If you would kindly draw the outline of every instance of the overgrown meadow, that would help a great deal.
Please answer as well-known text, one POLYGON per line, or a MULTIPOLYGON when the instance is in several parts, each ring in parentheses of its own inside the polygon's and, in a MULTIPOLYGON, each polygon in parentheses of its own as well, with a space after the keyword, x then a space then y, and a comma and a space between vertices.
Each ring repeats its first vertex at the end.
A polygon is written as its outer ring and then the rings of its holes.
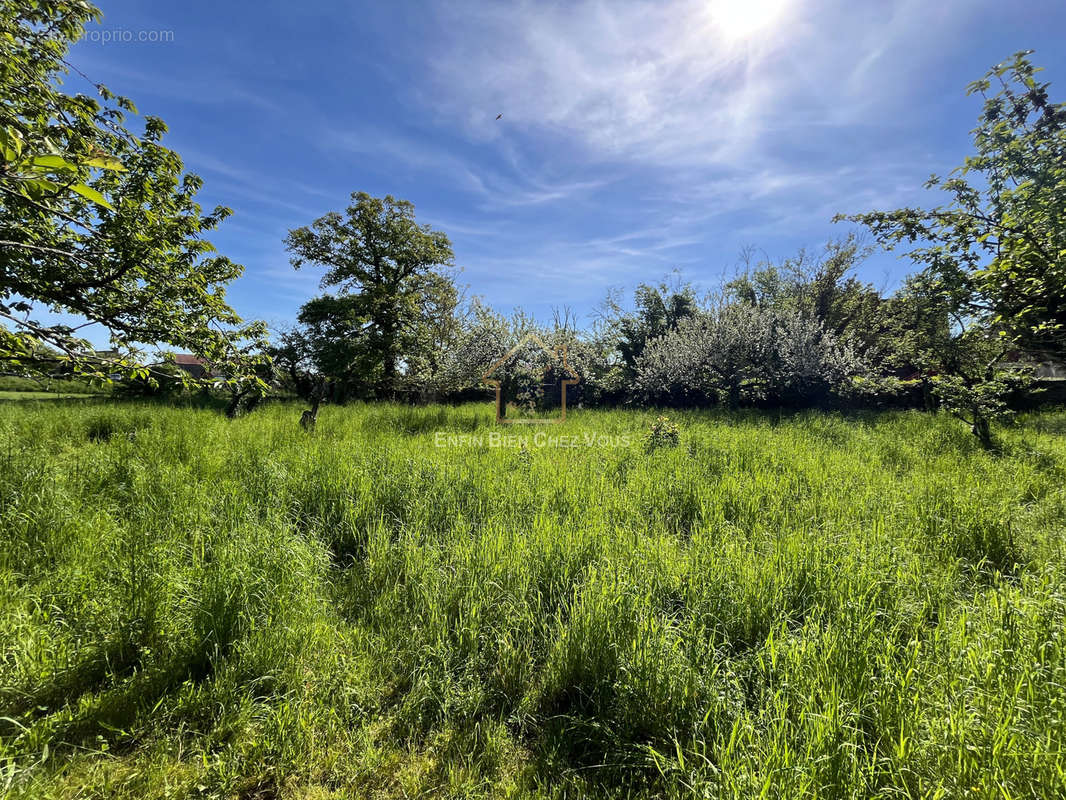
POLYGON ((956 420, 914 412, 862 415, 678 412, 679 444, 649 449, 643 441, 656 412, 578 411, 551 433, 599 438, 595 447, 488 446, 466 438, 497 430, 490 403, 458 407, 325 406, 312 435, 298 427, 299 407, 277 403, 234 421, 210 410, 87 400, 0 405, 0 790, 11 797, 597 797, 1052 797, 1066 795, 1066 413, 1034 414, 1002 432, 1000 451, 987 453, 956 420))

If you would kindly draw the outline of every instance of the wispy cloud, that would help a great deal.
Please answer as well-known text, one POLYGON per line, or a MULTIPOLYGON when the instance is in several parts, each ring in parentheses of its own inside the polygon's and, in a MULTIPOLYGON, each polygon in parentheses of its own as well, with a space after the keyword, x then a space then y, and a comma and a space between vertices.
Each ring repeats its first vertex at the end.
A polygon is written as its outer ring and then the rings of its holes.
MULTIPOLYGON (((441 113, 461 122, 471 137, 491 140, 516 130, 553 134, 581 149, 580 158, 636 160, 660 164, 692 166, 730 164, 762 152, 765 141, 813 124, 855 122, 876 102, 886 102, 881 89, 899 76, 899 60, 886 66, 884 55, 912 41, 944 33, 978 11, 979 3, 951 0, 933 5, 905 0, 870 5, 839 2, 802 3, 797 0, 677 0, 667 2, 585 0, 574 4, 449 4, 437 15, 442 34, 431 60, 434 85, 427 97, 441 113), (487 124, 503 112, 502 127, 487 124)), ((920 69, 936 52, 930 48, 907 58, 907 71, 920 69)))
POLYGON ((469 248, 471 270, 486 287, 516 285, 505 276, 524 273, 544 285, 563 286, 586 295, 661 267, 721 270, 743 244, 789 235, 815 245, 833 214, 912 200, 923 177, 943 167, 906 140, 905 127, 913 118, 914 89, 979 13, 986 0, 948 0, 934 6, 915 0, 891 0, 876 4, 790 0, 582 0, 571 4, 451 2, 439 7, 433 21, 439 34, 425 57, 428 84, 411 89, 418 101, 432 108, 438 124, 495 153, 511 169, 502 192, 498 175, 460 161, 449 166, 483 195, 496 194, 495 208, 541 203, 565 215, 583 197, 596 207, 581 210, 588 222, 576 233, 556 224, 548 237, 518 233, 510 240, 521 255, 483 259, 481 246, 469 248), (565 176, 556 190, 535 185, 544 176, 565 176), (899 132, 889 148, 874 144, 899 132))
POLYGON ((349 152, 390 164, 396 169, 421 172, 434 179, 446 179, 453 191, 461 191, 473 196, 480 210, 491 212, 513 207, 532 206, 568 199, 574 196, 593 192, 609 184, 612 179, 605 177, 589 177, 578 180, 553 178, 535 174, 506 159, 502 159, 503 168, 492 166, 481 153, 477 156, 427 141, 427 137, 417 139, 394 132, 366 127, 355 130, 337 130, 326 127, 320 133, 318 144, 323 150, 349 152))
MULTIPOLYGON (((159 113, 153 106, 160 101, 175 101, 196 106, 226 106, 266 113, 277 116, 285 113, 287 107, 276 97, 276 92, 258 89, 246 82, 195 69, 186 69, 182 75, 148 74, 125 66, 112 55, 101 56, 82 46, 76 52, 79 69, 93 81, 104 82, 115 92, 137 98, 149 113, 159 113)), ((72 91, 86 93, 92 92, 93 87, 83 80, 80 75, 72 75, 67 79, 72 91)))
POLYGON ((989 0, 572 0, 566 2, 435 0, 413 14, 401 4, 286 5, 284 27, 222 4, 210 18, 164 5, 107 0, 115 24, 180 31, 170 49, 76 49, 78 65, 171 123, 173 146, 206 181, 202 196, 234 207, 236 215, 212 239, 249 270, 232 294, 251 297, 249 314, 295 316, 295 307, 317 289, 317 276, 290 269, 282 241, 285 231, 345 205, 353 189, 404 197, 416 203, 418 218, 450 234, 465 283, 502 308, 519 303, 538 310, 566 303, 590 308, 608 287, 655 279, 674 267, 707 286, 733 265, 742 246, 754 244, 777 258, 844 232, 829 222, 833 214, 925 202, 921 181, 960 162, 974 108, 960 97, 964 84, 1013 51, 1051 41, 1062 22, 1061 0, 1028 0, 1023 10, 989 0))

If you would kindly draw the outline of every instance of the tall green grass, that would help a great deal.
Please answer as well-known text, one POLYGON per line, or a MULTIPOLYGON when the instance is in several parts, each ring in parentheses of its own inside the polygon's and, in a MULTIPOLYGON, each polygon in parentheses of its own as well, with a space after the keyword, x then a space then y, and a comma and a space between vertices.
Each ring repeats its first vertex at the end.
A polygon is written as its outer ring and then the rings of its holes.
POLYGON ((1053 797, 1066 795, 1066 414, 1034 415, 1004 433, 1001 452, 988 454, 953 420, 914 413, 872 415, 679 413, 680 446, 644 448, 655 412, 575 411, 564 425, 507 433, 601 437, 601 447, 435 447, 437 432, 484 436, 496 430, 491 405, 417 408, 382 405, 324 408, 312 436, 299 429, 296 406, 274 405, 235 421, 204 409, 58 402, 0 407, 0 792, 12 797, 757 797, 1053 797))

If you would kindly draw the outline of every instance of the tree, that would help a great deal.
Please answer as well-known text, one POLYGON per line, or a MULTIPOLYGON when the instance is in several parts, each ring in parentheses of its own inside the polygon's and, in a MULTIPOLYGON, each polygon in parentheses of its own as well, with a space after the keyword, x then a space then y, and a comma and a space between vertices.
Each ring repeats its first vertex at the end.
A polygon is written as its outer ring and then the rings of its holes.
POLYGON ((935 175, 926 183, 927 188, 940 187, 949 194, 949 203, 929 210, 912 208, 837 217, 865 224, 883 246, 916 245, 906 255, 924 267, 920 279, 924 292, 950 319, 940 352, 926 350, 918 355, 939 367, 937 393, 953 413, 963 414, 984 446, 992 447, 991 421, 1007 413, 1003 399, 1010 388, 1026 378, 1019 370, 1003 366, 1007 356, 1017 348, 1063 357, 1066 353, 1066 105, 1048 102, 1048 84, 1035 81, 1036 70, 1025 51, 997 66, 967 89, 984 97, 983 113, 973 133, 975 151, 945 182, 935 175))
POLYGON ((381 344, 376 331, 370 325, 363 306, 356 296, 327 294, 308 301, 301 307, 298 315, 299 329, 315 373, 328 381, 329 389, 326 393, 336 400, 368 399, 373 396, 375 386, 380 385, 382 365, 380 358, 381 344))
POLYGON ((942 188, 949 196, 949 203, 929 210, 912 208, 837 217, 863 223, 888 249, 901 244, 922 244, 906 253, 951 291, 960 313, 995 328, 1010 346, 1017 345, 1062 356, 1066 353, 1066 104, 1049 103, 1047 84, 1036 82, 1037 71, 1023 50, 968 87, 968 94, 979 93, 985 101, 978 127, 972 131, 975 150, 946 182, 934 175, 925 186, 942 188))
POLYGON ((138 363, 137 344, 165 344, 200 355, 229 383, 261 387, 253 352, 265 333, 261 323, 246 325, 225 301, 225 286, 240 275, 244 268, 215 253, 204 234, 216 228, 231 212, 222 206, 205 215, 194 198, 202 183, 196 175, 184 174, 181 158, 160 144, 166 128, 162 121, 148 116, 140 138, 124 127, 125 113, 136 111, 132 103, 97 84, 98 99, 60 92, 61 78, 69 72, 65 57, 69 45, 82 34, 84 24, 100 15, 90 3, 71 0, 40 4, 0 0, 0 199, 0 320, 0 363, 7 372, 69 372, 107 382, 114 373, 151 380, 151 369, 138 363), (100 358, 78 334, 78 328, 96 323, 106 328, 118 357, 100 358), (87 322, 77 327, 44 323, 34 315, 42 307, 83 317, 87 322), (43 345, 60 353, 53 359, 39 358, 43 345))
POLYGON ((300 328, 274 330, 271 343, 267 346, 266 351, 275 368, 277 378, 283 390, 292 392, 302 399, 310 401, 314 388, 316 375, 309 342, 300 328))
POLYGON ((953 333, 950 311, 944 297, 930 289, 920 273, 908 278, 900 289, 882 302, 879 309, 876 345, 867 352, 870 370, 857 378, 854 388, 857 395, 882 401, 905 402, 919 400, 926 410, 935 411, 934 378, 943 372, 938 359, 950 352, 953 333))
POLYGON ((886 329, 883 366, 901 368, 906 379, 901 381, 890 375, 867 381, 865 389, 874 393, 892 394, 918 382, 928 409, 936 409, 935 402, 954 416, 965 422, 986 450, 993 448, 992 423, 1008 419, 1013 413, 1005 401, 1008 396, 1025 388, 1031 379, 1031 371, 1022 365, 1003 362, 1010 353, 998 331, 977 319, 964 315, 959 296, 950 290, 951 284, 924 271, 909 277, 903 287, 886 305, 886 329))
POLYGON ((872 286, 859 280, 852 272, 869 254, 870 248, 852 233, 844 238, 827 243, 820 256, 812 256, 806 249, 778 264, 766 263, 746 269, 723 288, 726 299, 761 307, 792 311, 817 320, 826 331, 856 344, 866 354, 878 348, 882 324, 880 313, 882 301, 880 293, 872 286))
POLYGON ((421 402, 429 402, 445 396, 456 388, 451 380, 448 369, 449 357, 459 345, 464 325, 469 317, 469 307, 466 303, 464 294, 448 274, 430 273, 426 278, 418 305, 419 312, 410 329, 404 347, 404 367, 401 386, 407 396, 421 402))
POLYGON ((424 334, 427 307, 438 300, 451 279, 446 271, 453 266, 453 252, 447 236, 415 221, 413 204, 388 196, 382 199, 354 192, 344 215, 333 211, 314 221, 311 226, 291 230, 285 242, 296 270, 307 264, 326 267, 321 288, 338 288, 341 293, 335 300, 344 303, 344 312, 363 354, 375 366, 366 377, 378 397, 394 397, 400 386, 401 366, 424 334))
POLYGON ((601 305, 598 324, 590 350, 597 354, 594 360, 603 361, 605 369, 599 374, 585 376, 595 382, 604 398, 623 395, 633 385, 638 373, 638 361, 648 343, 676 328, 682 320, 696 313, 698 305, 695 289, 675 275, 673 280, 663 280, 658 285, 639 284, 634 293, 634 309, 625 308, 619 292, 610 292, 601 305))
POLYGON ((702 405, 718 401, 734 409, 741 404, 770 399, 781 401, 810 401, 842 384, 846 377, 859 369, 859 362, 851 349, 826 332, 816 320, 794 312, 733 303, 683 319, 675 329, 649 343, 638 362, 638 374, 635 389, 639 397, 650 402, 672 405, 702 405))

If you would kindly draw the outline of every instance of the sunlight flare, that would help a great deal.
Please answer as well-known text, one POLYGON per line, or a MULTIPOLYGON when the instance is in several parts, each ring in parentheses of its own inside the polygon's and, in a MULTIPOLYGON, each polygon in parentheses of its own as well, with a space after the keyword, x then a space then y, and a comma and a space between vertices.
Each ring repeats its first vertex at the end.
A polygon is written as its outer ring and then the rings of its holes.
POLYGON ((787 0, 712 0, 708 8, 712 26, 724 39, 730 42, 741 41, 770 28, 781 20, 789 4, 787 0))

